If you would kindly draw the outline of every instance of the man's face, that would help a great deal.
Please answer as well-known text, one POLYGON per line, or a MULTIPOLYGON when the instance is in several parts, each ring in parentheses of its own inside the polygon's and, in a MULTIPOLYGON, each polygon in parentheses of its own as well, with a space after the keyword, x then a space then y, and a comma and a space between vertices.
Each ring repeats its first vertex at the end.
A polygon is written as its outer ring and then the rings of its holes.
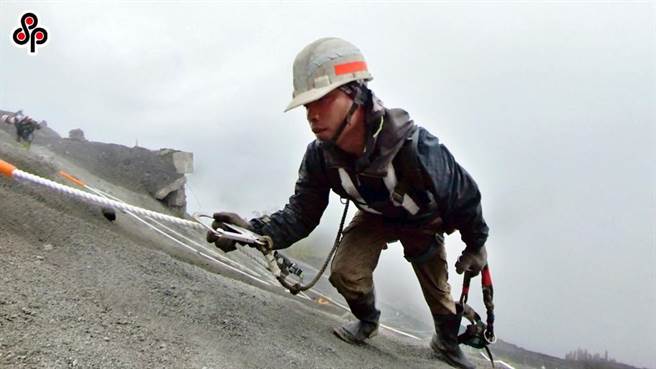
POLYGON ((333 139, 344 120, 348 111, 351 106, 352 100, 348 95, 339 89, 335 89, 320 99, 305 105, 307 113, 307 118, 311 129, 318 140, 327 141, 333 139))

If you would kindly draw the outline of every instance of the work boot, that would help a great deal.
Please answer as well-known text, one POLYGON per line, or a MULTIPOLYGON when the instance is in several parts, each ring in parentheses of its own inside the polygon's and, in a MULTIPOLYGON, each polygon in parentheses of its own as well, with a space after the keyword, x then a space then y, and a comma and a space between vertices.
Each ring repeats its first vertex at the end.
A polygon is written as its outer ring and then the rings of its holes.
POLYGON ((360 299, 352 301, 346 300, 353 314, 358 320, 352 321, 333 329, 335 335, 346 342, 353 344, 363 344, 365 340, 374 336, 378 333, 380 311, 375 308, 375 295, 373 291, 360 299))
POLYGON ((460 348, 458 342, 458 332, 462 316, 462 312, 459 314, 439 314, 433 315, 436 329, 436 334, 434 334, 430 343, 430 347, 437 353, 441 355, 446 362, 455 367, 465 369, 474 369, 476 368, 466 357, 460 348))

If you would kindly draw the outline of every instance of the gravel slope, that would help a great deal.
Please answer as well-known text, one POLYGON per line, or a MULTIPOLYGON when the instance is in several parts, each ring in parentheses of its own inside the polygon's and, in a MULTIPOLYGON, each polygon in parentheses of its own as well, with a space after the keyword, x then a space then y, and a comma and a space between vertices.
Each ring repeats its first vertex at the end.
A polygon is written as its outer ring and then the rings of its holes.
MULTIPOLYGON (((338 310, 285 294, 278 288, 252 282, 238 274, 208 263, 189 252, 178 250, 168 241, 120 214, 117 222, 111 224, 101 216, 97 207, 65 199, 57 194, 16 183, 3 177, 0 183, 0 368, 360 368, 449 368, 428 349, 427 342, 419 342, 384 332, 365 346, 351 346, 332 336, 331 328, 344 320, 338 310)), ((0 131, 0 158, 15 163, 22 169, 52 178, 62 162, 66 162, 69 170, 72 164, 35 145, 29 153, 16 145, 7 133, 0 131)), ((105 183, 113 193, 158 211, 162 210, 139 194, 105 183)), ((102 183, 89 173, 84 173, 88 183, 102 183)), ((490 366, 469 351, 481 368, 490 366)))

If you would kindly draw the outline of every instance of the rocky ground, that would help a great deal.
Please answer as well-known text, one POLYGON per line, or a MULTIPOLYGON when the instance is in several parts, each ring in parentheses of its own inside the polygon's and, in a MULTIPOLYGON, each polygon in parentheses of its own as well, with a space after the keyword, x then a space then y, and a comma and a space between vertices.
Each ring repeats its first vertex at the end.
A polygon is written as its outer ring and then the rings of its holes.
MULTIPOLYGON (((366 346, 351 346, 335 338, 331 332, 332 327, 342 323, 347 316, 336 307, 289 295, 276 286, 259 282, 184 250, 123 214, 113 223, 106 220, 97 208, 30 185, 21 184, 3 177, 0 181, 0 368, 365 368, 450 368, 427 348, 427 342, 407 338, 384 330, 366 346)), ((29 151, 16 144, 10 134, 0 130, 0 158, 13 163, 21 169, 53 179, 59 169, 64 169, 134 204, 165 212, 165 207, 146 194, 134 192, 76 165, 74 160, 35 144, 29 151)), ((480 368, 490 367, 475 351, 467 351, 480 368)))

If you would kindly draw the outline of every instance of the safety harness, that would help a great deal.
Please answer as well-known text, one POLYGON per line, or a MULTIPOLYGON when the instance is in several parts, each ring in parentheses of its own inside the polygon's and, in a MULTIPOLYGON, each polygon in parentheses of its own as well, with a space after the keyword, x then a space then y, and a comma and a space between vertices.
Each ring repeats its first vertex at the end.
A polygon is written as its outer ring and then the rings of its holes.
MULTIPOLYGON (((426 185, 417 154, 419 129, 415 127, 388 166, 384 177, 376 177, 351 173, 343 167, 331 168, 327 174, 334 190, 344 197, 348 197, 362 210, 369 213, 381 215, 405 222, 418 222, 432 218, 437 214, 437 203, 426 185), (377 196, 377 200, 366 200, 366 194, 360 191, 361 181, 377 191, 385 191, 385 197, 377 196)), ((383 126, 384 120, 381 115, 379 126, 383 126)))

